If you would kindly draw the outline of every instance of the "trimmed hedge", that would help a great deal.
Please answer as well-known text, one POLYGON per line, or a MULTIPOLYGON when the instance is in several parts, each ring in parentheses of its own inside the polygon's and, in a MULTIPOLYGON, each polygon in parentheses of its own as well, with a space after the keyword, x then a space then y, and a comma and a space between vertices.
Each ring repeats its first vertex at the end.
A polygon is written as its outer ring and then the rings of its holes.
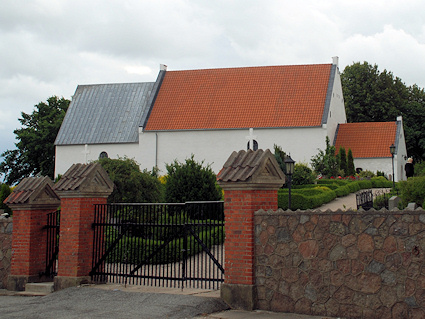
MULTIPOLYGON (((385 177, 380 176, 378 177, 374 177, 369 180, 355 180, 333 179, 323 179, 317 180, 317 184, 303 185, 292 188, 291 197, 291 209, 294 210, 299 209, 303 210, 316 208, 331 201, 337 197, 342 197, 358 191, 362 189, 377 188, 390 188, 393 186, 392 182, 387 180, 385 177)), ((284 209, 288 209, 288 189, 280 189, 278 193, 278 207, 284 209)))
MULTIPOLYGON (((337 197, 335 192, 328 187, 318 186, 310 189, 295 189, 291 191, 291 209, 294 210, 299 209, 303 210, 310 209, 321 206, 322 204, 327 203, 331 201, 337 197)), ((289 205, 288 189, 280 189, 278 192, 278 207, 284 209, 288 209, 289 205)))

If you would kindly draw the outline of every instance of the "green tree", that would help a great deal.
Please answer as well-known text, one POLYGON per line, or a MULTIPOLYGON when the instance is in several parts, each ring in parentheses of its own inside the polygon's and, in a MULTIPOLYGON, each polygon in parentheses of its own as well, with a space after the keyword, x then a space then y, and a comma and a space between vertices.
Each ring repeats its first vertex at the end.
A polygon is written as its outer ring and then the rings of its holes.
POLYGON ((292 178, 292 184, 295 185, 303 185, 312 184, 314 181, 315 177, 311 168, 307 165, 303 163, 296 163, 294 166, 294 172, 292 178))
POLYGON ((328 136, 326 136, 326 147, 325 151, 319 149, 319 153, 311 158, 311 165, 316 173, 325 176, 330 177, 338 175, 338 170, 339 168, 337 158, 335 155, 335 146, 330 145, 330 141, 328 136))
POLYGON ((124 158, 115 159, 105 158, 99 159, 98 161, 106 171, 111 180, 114 182, 115 186, 114 190, 108 199, 109 202, 118 203, 118 202, 131 203, 153 203, 162 201, 161 182, 149 172, 145 171, 141 172, 139 166, 135 160, 124 157, 124 158))
POLYGON ((414 158, 419 162, 425 160, 425 91, 416 85, 414 85, 408 88, 409 92, 409 97, 407 101, 403 106, 401 113, 403 117, 406 145, 408 154, 414 158))
POLYGON ((338 154, 339 158, 339 167, 342 172, 343 176, 344 177, 348 175, 347 159, 346 152, 344 147, 341 147, 339 150, 338 154))
POLYGON ((216 201, 221 199, 221 194, 216 185, 216 176, 209 165, 205 166, 203 161, 199 163, 194 160, 194 154, 190 158, 186 159, 184 164, 176 160, 171 164, 166 164, 167 173, 165 191, 165 201, 171 203, 181 203, 189 201, 216 201))
POLYGON ((0 209, 3 209, 5 213, 7 213, 10 215, 12 215, 12 210, 5 204, 2 202, 11 194, 11 190, 10 188, 6 183, 5 185, 4 183, 0 185, 0 209))
POLYGON ((346 67, 341 75, 341 79, 346 110, 347 120, 349 123, 358 122, 365 122, 394 121, 400 113, 400 108, 408 98, 408 90, 400 78, 396 77, 390 72, 386 70, 380 72, 376 64, 372 66, 368 62, 360 63, 358 62, 346 67))
POLYGON ((285 158, 286 158, 286 154, 282 149, 281 147, 275 144, 274 145, 274 155, 282 171, 286 174, 286 166, 284 162, 285 158))
POLYGON ((14 144, 18 148, 13 150, 8 150, 1 154, 5 159, 0 164, 0 172, 5 175, 5 182, 11 185, 15 184, 26 177, 38 174, 54 178, 54 161, 55 151, 54 142, 70 102, 69 100, 53 96, 47 99, 47 103, 41 102, 35 106, 35 109, 32 114, 21 113, 22 118, 18 119, 23 127, 14 131, 18 142, 14 144))
POLYGON ((353 156, 351 149, 348 150, 347 159, 347 176, 354 176, 356 172, 355 169, 354 161, 353 156))

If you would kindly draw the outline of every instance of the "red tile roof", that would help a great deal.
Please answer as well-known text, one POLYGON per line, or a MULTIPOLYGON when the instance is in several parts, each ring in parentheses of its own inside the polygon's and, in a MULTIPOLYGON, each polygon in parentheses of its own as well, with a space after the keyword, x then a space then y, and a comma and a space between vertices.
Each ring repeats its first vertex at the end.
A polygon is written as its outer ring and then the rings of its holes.
POLYGON ((320 126, 324 110, 332 64, 320 64, 317 65, 279 66, 214 69, 178 71, 167 71, 147 123, 145 130, 172 130, 236 128, 292 127, 313 126, 320 126))
POLYGON ((389 147, 395 143, 397 124, 396 122, 365 122, 361 123, 352 123, 340 124, 338 127, 337 136, 335 145, 337 153, 340 147, 344 147, 347 153, 350 148, 354 158, 392 157, 391 155, 389 147))

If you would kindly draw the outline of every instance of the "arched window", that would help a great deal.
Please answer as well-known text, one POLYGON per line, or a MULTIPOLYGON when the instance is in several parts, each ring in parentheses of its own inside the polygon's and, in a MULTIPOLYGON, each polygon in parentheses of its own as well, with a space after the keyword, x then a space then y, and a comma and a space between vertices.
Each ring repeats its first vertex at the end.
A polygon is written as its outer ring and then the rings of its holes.
POLYGON ((103 151, 102 151, 99 156, 99 159, 106 158, 108 158, 108 156, 107 152, 103 151))
MULTIPOLYGON (((256 140, 253 140, 253 149, 254 151, 258 150, 258 144, 256 140)), ((250 143, 248 140, 247 146, 247 150, 251 149, 250 148, 250 143)))

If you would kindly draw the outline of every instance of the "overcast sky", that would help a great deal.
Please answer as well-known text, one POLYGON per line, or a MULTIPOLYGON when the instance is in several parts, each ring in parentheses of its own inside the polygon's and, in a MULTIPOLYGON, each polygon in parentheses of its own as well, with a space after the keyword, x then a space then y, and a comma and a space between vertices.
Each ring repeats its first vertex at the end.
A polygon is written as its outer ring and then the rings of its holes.
POLYGON ((53 95, 70 99, 79 84, 127 82, 152 82, 156 80, 160 63, 168 65, 168 70, 323 63, 332 63, 332 56, 339 56, 340 70, 353 63, 366 61, 378 65, 380 71, 386 69, 402 79, 406 85, 416 84, 425 88, 425 0, 367 0, 320 0, 256 0, 56 0, 0 0, 0 154, 8 149, 14 149, 15 137, 13 130, 20 127, 21 112, 32 113, 35 105, 53 95))

